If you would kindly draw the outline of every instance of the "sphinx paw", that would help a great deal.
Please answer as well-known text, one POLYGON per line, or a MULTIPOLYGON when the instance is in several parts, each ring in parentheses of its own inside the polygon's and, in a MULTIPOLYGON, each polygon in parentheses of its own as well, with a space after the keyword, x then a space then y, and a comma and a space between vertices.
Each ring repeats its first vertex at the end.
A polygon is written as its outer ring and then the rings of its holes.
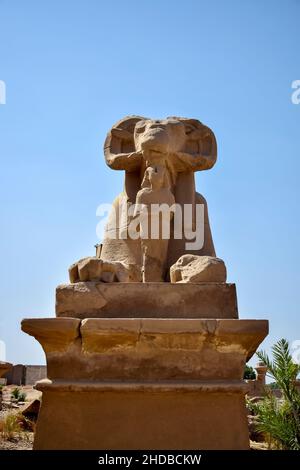
POLYGON ((88 257, 83 259, 82 259, 72 265, 69 269, 69 277, 71 283, 93 281, 100 281, 109 283, 114 282, 141 282, 141 274, 140 269, 136 265, 119 262, 114 262, 104 261, 95 257, 88 257))

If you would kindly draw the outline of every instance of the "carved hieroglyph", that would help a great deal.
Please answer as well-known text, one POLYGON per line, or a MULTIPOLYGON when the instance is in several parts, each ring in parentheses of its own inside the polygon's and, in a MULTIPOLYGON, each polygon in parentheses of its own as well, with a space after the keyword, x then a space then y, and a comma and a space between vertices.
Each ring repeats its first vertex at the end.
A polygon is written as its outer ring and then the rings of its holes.
MULTIPOLYGON (((116 123, 108 134, 104 147, 106 162, 111 169, 125 171, 125 180, 124 191, 114 200, 113 209, 106 228, 100 256, 84 259, 72 265, 69 271, 71 282, 95 280, 107 282, 142 282, 170 281, 170 268, 181 256, 189 253, 197 256, 216 257, 210 229, 207 207, 204 197, 195 191, 194 171, 212 169, 217 157, 217 148, 215 136, 209 128, 197 120, 175 117, 159 120, 148 119, 138 116, 129 116, 116 123), (182 237, 175 234, 176 221, 172 210, 175 206, 184 212, 188 206, 191 216, 188 223, 191 232, 199 230, 196 226, 196 209, 200 204, 203 209, 203 241, 200 248, 189 248, 188 242, 192 242, 186 232, 182 218, 182 237), (153 220, 160 220, 158 205, 164 205, 169 211, 161 224, 156 235, 152 235, 153 220), (130 224, 138 215, 140 222, 138 226, 139 236, 133 238, 130 234, 130 224), (168 226, 169 236, 163 236, 163 222, 168 226), (147 222, 148 236, 143 236, 143 222, 147 222), (147 212, 143 214, 145 207, 147 212)), ((213 279, 213 270, 202 271, 201 276, 194 276, 194 282, 220 282, 219 277, 213 279)), ((180 282, 190 282, 187 276, 182 278, 180 282)))

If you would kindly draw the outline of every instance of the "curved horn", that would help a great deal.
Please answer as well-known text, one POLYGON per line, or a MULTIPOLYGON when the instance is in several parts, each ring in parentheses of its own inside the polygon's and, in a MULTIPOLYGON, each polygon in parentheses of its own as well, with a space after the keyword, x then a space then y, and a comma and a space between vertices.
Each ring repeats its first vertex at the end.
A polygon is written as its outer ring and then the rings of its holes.
POLYGON ((136 123, 146 118, 139 116, 127 116, 114 125, 107 135, 104 145, 104 153, 107 165, 113 169, 120 170, 135 171, 140 167, 142 155, 136 152, 134 141, 134 130, 136 123))
POLYGON ((215 136, 211 129, 204 125, 199 121, 195 119, 177 118, 185 125, 186 135, 186 139, 185 144, 182 150, 176 154, 177 159, 177 171, 193 171, 206 170, 213 167, 217 159, 217 145, 215 136))

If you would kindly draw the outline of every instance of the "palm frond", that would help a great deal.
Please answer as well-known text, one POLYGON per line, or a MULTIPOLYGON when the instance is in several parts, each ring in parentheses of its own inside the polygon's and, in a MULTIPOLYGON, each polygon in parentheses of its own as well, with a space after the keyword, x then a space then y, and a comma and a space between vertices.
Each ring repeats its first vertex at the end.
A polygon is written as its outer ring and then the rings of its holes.
POLYGON ((270 390, 263 400, 255 404, 251 404, 252 410, 258 418, 258 422, 257 427, 259 431, 265 433, 278 447, 283 449, 300 450, 300 394, 296 387, 295 382, 297 376, 300 370, 300 365, 294 363, 291 355, 288 340, 282 339, 272 346, 273 361, 271 360, 265 351, 258 351, 257 355, 262 362, 267 366, 268 375, 272 377, 282 391, 283 397, 281 401, 277 400, 270 390))

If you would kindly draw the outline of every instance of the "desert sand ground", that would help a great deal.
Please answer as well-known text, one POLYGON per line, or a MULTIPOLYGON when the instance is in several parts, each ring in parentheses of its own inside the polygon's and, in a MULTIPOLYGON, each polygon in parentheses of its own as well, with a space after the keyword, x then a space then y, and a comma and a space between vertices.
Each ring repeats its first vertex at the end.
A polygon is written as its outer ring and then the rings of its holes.
POLYGON ((3 436, 3 423, 8 415, 17 415, 22 412, 25 407, 32 401, 41 397, 41 392, 34 390, 32 386, 22 386, 18 387, 20 391, 26 393, 26 400, 24 404, 17 405, 17 404, 11 402, 11 393, 16 387, 15 385, 12 385, 3 387, 2 392, 3 397, 2 410, 0 410, 0 450, 31 450, 32 448, 34 433, 29 431, 19 432, 14 433, 10 438, 3 436))

